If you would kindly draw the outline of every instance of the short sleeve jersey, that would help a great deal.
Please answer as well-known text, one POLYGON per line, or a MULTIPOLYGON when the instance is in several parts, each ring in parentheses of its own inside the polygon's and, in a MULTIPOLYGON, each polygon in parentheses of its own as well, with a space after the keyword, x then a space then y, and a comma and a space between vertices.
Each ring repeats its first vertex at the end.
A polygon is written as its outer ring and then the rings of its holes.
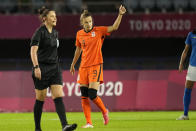
POLYGON ((30 45, 33 46, 38 46, 38 53, 37 51, 38 58, 38 62, 41 63, 57 63, 58 61, 58 45, 59 47, 58 33, 54 28, 50 34, 44 24, 43 26, 39 27, 35 32, 32 37, 30 45))
POLYGON ((107 35, 111 35, 107 32, 107 28, 109 28, 104 26, 100 26, 98 27, 93 27, 93 29, 91 31, 87 32, 84 31, 84 29, 78 31, 76 37, 76 41, 75 45, 81 48, 82 48, 82 55, 80 67, 87 67, 95 65, 102 64, 103 62, 102 51, 101 51, 103 43, 104 40, 107 35))
POLYGON ((191 32, 190 31, 186 39, 185 44, 190 45, 192 48, 190 60, 190 65, 195 66, 196 66, 196 34, 194 34, 191 32))

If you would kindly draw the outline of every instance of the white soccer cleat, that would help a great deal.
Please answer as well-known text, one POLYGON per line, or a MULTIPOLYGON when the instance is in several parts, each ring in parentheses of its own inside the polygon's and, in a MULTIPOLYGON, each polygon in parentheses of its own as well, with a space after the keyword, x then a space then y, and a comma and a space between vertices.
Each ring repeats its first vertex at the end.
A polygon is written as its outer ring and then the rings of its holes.
POLYGON ((91 124, 87 123, 86 125, 82 126, 82 128, 93 128, 95 127, 91 124))
POLYGON ((181 116, 175 120, 189 120, 189 117, 184 115, 181 116))

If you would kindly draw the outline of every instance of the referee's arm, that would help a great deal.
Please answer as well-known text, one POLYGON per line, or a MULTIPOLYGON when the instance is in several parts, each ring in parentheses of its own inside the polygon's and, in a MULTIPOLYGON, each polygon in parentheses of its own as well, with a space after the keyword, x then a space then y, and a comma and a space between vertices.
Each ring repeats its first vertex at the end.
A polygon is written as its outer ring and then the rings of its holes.
POLYGON ((33 65, 34 73, 35 77, 39 79, 40 81, 41 79, 41 71, 39 67, 37 54, 38 48, 38 46, 31 46, 31 57, 33 65))
POLYGON ((40 65, 38 63, 37 53, 38 49, 38 46, 31 46, 31 58, 34 68, 36 65, 40 65))

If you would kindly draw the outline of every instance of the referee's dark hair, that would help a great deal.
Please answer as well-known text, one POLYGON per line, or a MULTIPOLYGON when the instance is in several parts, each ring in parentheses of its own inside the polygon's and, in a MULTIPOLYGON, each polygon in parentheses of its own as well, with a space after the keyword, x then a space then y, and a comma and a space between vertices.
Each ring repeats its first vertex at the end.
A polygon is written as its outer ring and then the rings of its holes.
POLYGON ((40 20, 43 22, 45 22, 47 16, 50 11, 54 11, 47 8, 44 6, 42 6, 38 11, 40 20))

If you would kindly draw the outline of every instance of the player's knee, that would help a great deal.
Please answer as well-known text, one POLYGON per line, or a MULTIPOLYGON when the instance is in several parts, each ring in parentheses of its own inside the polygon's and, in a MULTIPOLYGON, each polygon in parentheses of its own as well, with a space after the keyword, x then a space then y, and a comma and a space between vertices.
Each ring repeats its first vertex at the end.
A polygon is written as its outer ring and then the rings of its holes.
POLYGON ((191 89, 193 88, 194 84, 194 82, 190 81, 186 81, 186 83, 185 87, 191 89))
POLYGON ((91 100, 94 100, 97 96, 97 90, 92 88, 91 87, 88 91, 88 95, 91 100))
POLYGON ((86 97, 88 97, 88 87, 81 86, 80 88, 81 92, 81 96, 86 97))

